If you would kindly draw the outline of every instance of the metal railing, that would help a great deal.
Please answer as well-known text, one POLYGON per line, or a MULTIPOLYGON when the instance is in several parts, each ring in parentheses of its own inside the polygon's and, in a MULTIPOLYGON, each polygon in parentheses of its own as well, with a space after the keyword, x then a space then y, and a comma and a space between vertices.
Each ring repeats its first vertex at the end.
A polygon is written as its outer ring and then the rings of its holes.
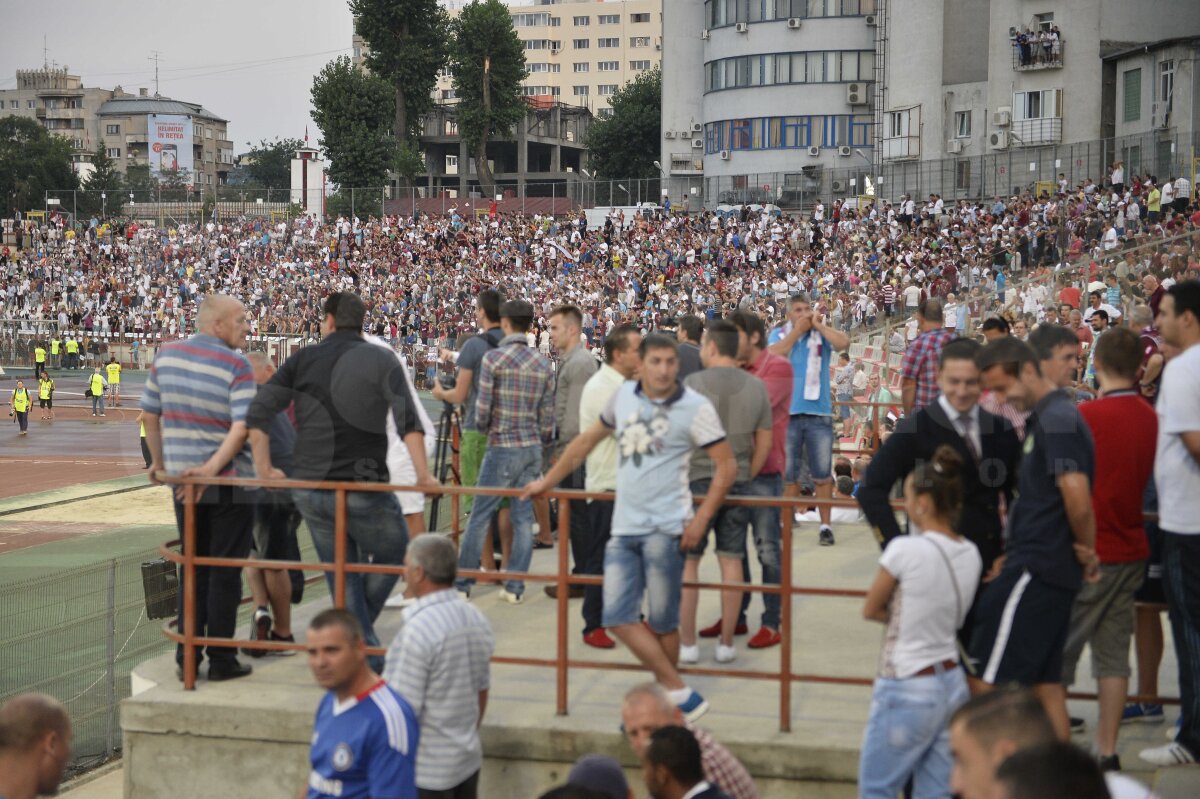
POLYGON ((1064 65, 1063 60, 1065 41, 1040 41, 1033 39, 1023 44, 1013 39, 1012 56, 1012 66, 1015 71, 1026 71, 1056 68, 1060 68, 1064 65))

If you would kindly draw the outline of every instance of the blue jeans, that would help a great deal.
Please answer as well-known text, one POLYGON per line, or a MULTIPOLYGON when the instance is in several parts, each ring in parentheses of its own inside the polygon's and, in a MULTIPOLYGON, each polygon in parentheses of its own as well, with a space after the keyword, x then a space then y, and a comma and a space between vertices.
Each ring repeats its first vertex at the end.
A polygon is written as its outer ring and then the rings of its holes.
POLYGON ((848 403, 853 402, 853 394, 837 394, 837 401, 843 404, 839 404, 837 412, 838 418, 845 420, 849 418, 851 414, 851 407, 848 403))
POLYGON ((101 414, 105 413, 105 402, 103 392, 99 395, 93 395, 91 399, 92 401, 92 411, 93 415, 98 413, 101 414))
POLYGON ((1186 748, 1195 756, 1200 756, 1200 649, 1200 536, 1178 534, 1164 530, 1162 540, 1163 581, 1178 664, 1181 703, 1181 725, 1175 740, 1186 748))
POLYGON ((859 780, 860 799, 895 799, 909 778, 913 779, 913 798, 950 798, 949 782, 952 765, 948 726, 950 716, 969 698, 966 680, 962 667, 927 676, 902 679, 876 678, 860 757, 859 780))
MULTIPOLYGON (((408 530, 395 495, 388 492, 347 492, 347 527, 346 562, 403 565, 408 539, 408 530)), ((372 626, 398 579, 397 575, 346 573, 346 606, 361 623, 368 647, 380 646, 380 641, 372 626)), ((321 561, 328 563, 334 560, 336 495, 334 491, 292 489, 292 499, 306 522, 321 561)), ((378 674, 384 660, 373 655, 369 660, 378 674)), ((334 574, 327 571, 326 576, 331 592, 334 588, 334 574)))
MULTIPOLYGON (((478 487, 507 488, 519 488, 539 478, 542 464, 542 446, 513 448, 489 447, 483 457, 477 483, 478 487)), ((479 568, 483 542, 490 531, 491 519, 504 497, 485 495, 475 497, 465 533, 460 543, 459 568, 473 570, 479 568)), ((513 547, 507 570, 514 572, 527 572, 532 558, 532 527, 533 519, 532 502, 515 499, 511 500, 511 514, 514 531, 513 547)), ((523 580, 506 580, 505 590, 519 596, 525 591, 523 580)), ((461 591, 469 591, 474 582, 474 578, 459 578, 455 586, 461 591)))
MULTIPOLYGON (((750 508, 751 528, 758 560, 761 568, 761 583, 766 585, 779 583, 781 574, 781 540, 780 509, 776 507, 750 508)), ((758 476, 744 485, 748 489, 743 493, 757 497, 781 497, 783 490, 783 476, 777 473, 758 476)), ((781 598, 780 594, 762 593, 763 605, 762 626, 777 630, 780 626, 781 598)), ((751 601, 752 593, 743 593, 741 623, 751 601)), ((743 554, 743 574, 745 582, 750 582, 748 555, 743 554)))
POLYGON ((645 594, 646 600, 646 621, 657 635, 666 635, 678 629, 679 624, 684 554, 680 548, 680 536, 662 533, 651 533, 640 535, 624 535, 611 537, 605 548, 602 625, 607 628, 639 623, 645 594))
POLYGON ((802 464, 807 464, 812 480, 817 483, 826 483, 830 481, 832 469, 832 454, 834 442, 832 420, 830 416, 807 414, 793 414, 790 418, 788 430, 787 453, 787 479, 789 483, 799 482, 802 471, 802 464))

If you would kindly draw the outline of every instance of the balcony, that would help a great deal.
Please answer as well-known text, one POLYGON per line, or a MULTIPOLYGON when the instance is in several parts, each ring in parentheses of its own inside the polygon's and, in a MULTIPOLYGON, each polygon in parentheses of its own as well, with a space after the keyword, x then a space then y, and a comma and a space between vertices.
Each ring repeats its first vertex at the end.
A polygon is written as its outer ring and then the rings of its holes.
POLYGON ((1062 68, 1065 42, 1060 41, 1047 42, 1033 41, 1026 43, 1021 43, 1014 39, 1012 43, 1012 65, 1014 70, 1020 72, 1062 68))
POLYGON ((697 150, 692 152, 674 153, 670 155, 670 176, 693 176, 703 174, 704 168, 703 158, 697 150))
POLYGON ((1013 142, 1016 146, 1031 146, 1060 143, 1062 138, 1062 119, 1058 117, 1037 119, 1013 120, 1010 131, 1013 142))
POLYGON ((896 160, 912 158, 918 158, 920 154, 920 137, 916 135, 907 135, 908 136, 885 137, 882 142, 882 152, 884 160, 896 160))

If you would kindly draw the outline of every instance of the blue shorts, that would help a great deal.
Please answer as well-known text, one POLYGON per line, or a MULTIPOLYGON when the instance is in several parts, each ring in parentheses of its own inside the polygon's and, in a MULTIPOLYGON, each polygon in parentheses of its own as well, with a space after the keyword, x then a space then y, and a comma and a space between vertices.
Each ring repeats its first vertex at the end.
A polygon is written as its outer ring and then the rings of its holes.
POLYGON ((806 459, 812 479, 819 483, 829 482, 831 477, 833 447, 834 443, 832 417, 807 414, 795 414, 790 417, 788 429, 787 454, 787 482, 792 483, 799 482, 802 470, 802 464, 806 459))
MULTIPOLYGON (((687 553, 688 558, 699 558, 704 554, 710 533, 715 531, 715 546, 718 556, 739 559, 745 557, 746 547, 747 531, 752 519, 752 507, 740 505, 723 505, 718 510, 708 528, 696 547, 687 553)), ((690 487, 693 495, 705 495, 711 486, 711 477, 691 481, 690 487)), ((751 483, 747 481, 734 484, 728 492, 729 496, 747 495, 752 493, 751 483)))
POLYGON ((652 630, 659 634, 668 634, 679 628, 684 553, 680 550, 680 536, 661 533, 613 536, 605 546, 604 565, 602 627, 606 628, 639 623, 644 594, 647 606, 646 619, 652 630))

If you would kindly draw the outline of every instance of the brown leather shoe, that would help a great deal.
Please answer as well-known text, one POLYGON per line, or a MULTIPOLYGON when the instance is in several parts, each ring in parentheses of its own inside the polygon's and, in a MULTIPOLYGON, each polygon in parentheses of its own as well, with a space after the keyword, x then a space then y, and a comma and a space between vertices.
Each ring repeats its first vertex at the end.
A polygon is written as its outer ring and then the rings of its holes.
MULTIPOLYGON (((570 585, 568 591, 568 599, 575 599, 584 597, 584 586, 570 585)), ((547 584, 544 588, 544 593, 549 597, 556 600, 558 596, 558 586, 555 584, 547 584)))

